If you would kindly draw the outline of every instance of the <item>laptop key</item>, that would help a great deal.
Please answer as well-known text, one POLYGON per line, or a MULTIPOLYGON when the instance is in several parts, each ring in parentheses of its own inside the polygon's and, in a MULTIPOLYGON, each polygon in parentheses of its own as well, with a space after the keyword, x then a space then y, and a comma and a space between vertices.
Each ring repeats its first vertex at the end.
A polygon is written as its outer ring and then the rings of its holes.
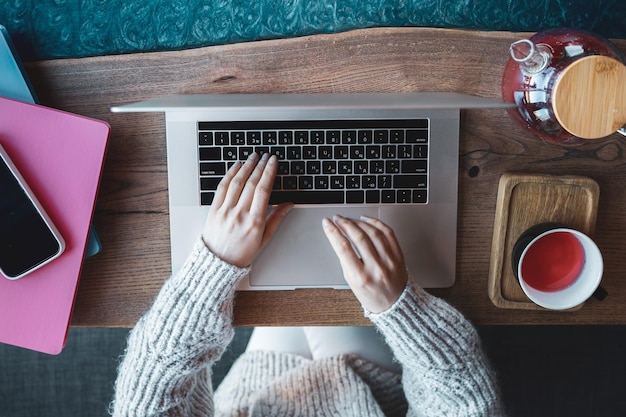
POLYGON ((359 174, 366 174, 369 172, 368 169, 368 161, 364 160, 356 160, 358 161, 354 161, 354 173, 359 174))
POLYGON ((426 145, 413 145, 413 158, 427 158, 428 154, 428 146, 426 145))
POLYGON ((380 203, 380 191, 378 190, 367 190, 366 193, 366 203, 380 203))
POLYGON ((358 131, 358 143, 363 144, 371 144, 373 141, 372 131, 370 130, 362 130, 358 131))
POLYGON ((346 203, 352 203, 350 204, 359 203, 364 203, 364 191, 360 190, 358 191, 347 191, 346 194, 346 203))
POLYGON ((226 172, 226 164, 223 162, 210 162, 206 163, 200 163, 200 175, 224 175, 226 172))
POLYGON ((398 148, 398 158, 405 159, 409 159, 413 157, 413 153, 412 146, 410 145, 399 145, 398 148))
POLYGON ((328 189, 329 187, 329 177, 327 176, 315 176, 315 188, 318 189, 328 189))
POLYGON ((306 166, 304 161, 292 161, 291 164, 291 174, 294 175, 302 175, 306 173, 306 166))
POLYGON ((201 205, 211 205, 213 201, 215 193, 211 192, 202 192, 200 195, 201 205))
POLYGON ((386 145, 382 146, 382 158, 385 159, 395 159, 397 154, 397 150, 396 145, 386 145))
POLYGON ((423 173, 423 174, 427 173, 427 160, 423 159, 424 160, 403 160, 401 163, 401 172, 404 173, 423 173))
POLYGON ((377 177, 374 175, 366 175, 362 177, 362 187, 366 189, 373 189, 377 188, 377 177))
POLYGON ((393 143, 404 143, 405 137, 405 135, 404 130, 392 130, 390 133, 390 142, 393 143))
POLYGON ((290 163, 287 161, 279 161, 278 166, 277 174, 280 175, 286 175, 290 174, 290 163))
POLYGON ((221 177, 209 177, 207 178, 200 178, 200 189, 203 191, 213 191, 217 190, 218 185, 221 180, 221 177))
POLYGON ((248 131, 246 134, 246 142, 248 146, 261 145, 262 143, 262 139, 261 132, 259 131, 248 131))
POLYGON ((375 130, 373 135, 374 141, 374 143, 381 144, 389 143, 389 132, 386 130, 375 130))
POLYGON ((384 203, 395 203, 395 190, 385 189, 387 190, 382 190, 381 195, 381 202, 384 203))
POLYGON ((391 188, 392 184, 391 185, 392 180, 392 176, 388 175, 379 175, 378 177, 377 175, 378 181, 378 188, 384 189, 391 188))
POLYGON ((274 179, 273 187, 272 189, 274 190, 278 190, 282 189, 282 178, 278 176, 277 175, 274 179))
POLYGON ((309 143, 309 132, 307 131, 296 131, 295 134, 295 143, 298 144, 304 145, 309 143))
POLYGON ((212 146, 213 144, 213 132, 199 132, 199 145, 202 146, 212 146))
POLYGON ((389 174, 400 173, 400 161, 398 160, 386 160, 385 163, 385 173, 389 174))
POLYGON ((353 170, 353 164, 351 160, 343 160, 338 162, 338 173, 341 174, 352 174, 353 170))
POLYGON ((313 189, 314 185, 314 183, 313 176, 300 176, 299 179, 299 189, 304 190, 308 190, 313 189))
POLYGON ((376 174, 381 174, 385 172, 385 161, 381 160, 374 160, 370 161, 370 172, 376 174))
POLYGON ((331 176, 330 179, 330 185, 331 189, 344 189, 344 177, 342 176, 331 176))
POLYGON ((350 175, 346 177, 346 182, 345 184, 346 188, 351 189, 357 189, 361 188, 361 183, 360 178, 361 177, 357 176, 350 175))
POLYGON ((236 147, 226 147, 228 148, 224 148, 223 155, 223 159, 226 160, 230 160, 234 161, 238 160, 238 148, 236 147))
POLYGON ((334 158, 337 159, 348 159, 349 157, 349 148, 346 146, 336 146, 334 149, 334 158))
POLYGON ((324 174, 336 174, 337 172, 337 162, 335 161, 323 161, 322 166, 322 170, 324 174))
POLYGON ((294 144, 293 143, 293 132, 291 131, 279 131, 278 134, 278 138, 279 144, 288 145, 294 144))
POLYGON ((426 180, 427 176, 425 175, 394 175, 393 178, 393 187, 397 189, 415 189, 426 188, 427 182, 426 180))
POLYGON ((427 201, 427 191, 425 190, 413 190, 413 203, 426 203, 427 201))
POLYGON ((307 161, 306 166, 306 170, 308 175, 316 175, 321 173, 321 165, 320 161, 307 161))
POLYGON ((406 133, 406 143, 428 143, 428 130, 424 129, 425 130, 407 130, 406 133))
POLYGON ((276 145, 278 144, 277 133, 274 131, 264 131, 262 137, 262 144, 265 145, 276 145))
POLYGON ((286 151, 287 159, 292 160, 298 160, 302 158, 302 148, 297 146, 290 146, 286 148, 286 151))
POLYGON ((350 149, 350 157, 353 159, 357 160, 361 160, 365 158, 365 147, 363 146, 351 146, 350 149))
POLYGON ((260 156, 267 153, 268 155, 270 152, 270 148, 267 146, 258 146, 254 148, 254 152, 255 152, 260 156))
POLYGON ((316 145, 323 145, 325 142, 325 138, 324 131, 314 131, 310 132, 310 143, 316 145))
POLYGON ((373 160, 380 159, 381 153, 381 146, 379 145, 370 145, 366 147, 366 157, 373 160))
POLYGON ((412 195, 411 190, 398 190, 397 193, 397 202, 400 203, 410 203, 411 201, 411 197, 412 195))
POLYGON ((317 148, 314 146, 305 146, 302 151, 303 157, 303 159, 317 159, 317 148))
POLYGON ((251 147, 239 147, 239 159, 244 161, 248 159, 248 158, 254 151, 255 150, 251 147))
POLYGON ((288 190, 296 190, 298 187, 298 177, 294 176, 286 176, 282 178, 283 185, 283 189, 288 190))
POLYGON ((341 140, 341 136, 340 131, 336 131, 335 130, 331 131, 327 131, 326 136, 326 144, 332 144, 332 145, 336 144, 340 144, 341 140))
POLYGON ((342 132, 342 143, 345 144, 351 145, 352 144, 356 144, 357 142, 357 132, 353 130, 346 130, 342 132))
POLYGON ((237 131, 235 132, 231 132, 230 144, 234 146, 246 145, 246 133, 242 131, 237 131))
POLYGON ((329 190, 327 191, 296 191, 290 192, 286 191, 272 192, 270 199, 270 204, 273 205, 288 202, 296 204, 340 204, 344 203, 344 191, 333 191, 329 190))
POLYGON ((229 145, 230 141, 229 133, 228 132, 218 131, 219 132, 215 132, 215 145, 229 145))
POLYGON ((286 159, 286 147, 275 146, 270 148, 270 154, 274 155, 278 158, 276 159, 282 160, 286 159))
POLYGON ((200 160, 203 161, 220 161, 222 158, 221 152, 221 148, 217 147, 202 147, 199 151, 200 160))
POLYGON ((320 159, 332 159, 333 157, 333 148, 329 146, 320 146, 318 154, 320 159))

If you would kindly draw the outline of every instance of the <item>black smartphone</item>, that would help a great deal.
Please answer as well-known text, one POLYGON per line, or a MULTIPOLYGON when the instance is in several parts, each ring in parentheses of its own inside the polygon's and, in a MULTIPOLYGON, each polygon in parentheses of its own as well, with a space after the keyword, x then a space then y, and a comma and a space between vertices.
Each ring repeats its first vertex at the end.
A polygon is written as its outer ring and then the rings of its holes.
POLYGON ((4 148, 0 145, 0 273, 9 279, 18 279, 46 264, 61 255, 65 247, 64 241, 56 228, 10 159, 4 148))

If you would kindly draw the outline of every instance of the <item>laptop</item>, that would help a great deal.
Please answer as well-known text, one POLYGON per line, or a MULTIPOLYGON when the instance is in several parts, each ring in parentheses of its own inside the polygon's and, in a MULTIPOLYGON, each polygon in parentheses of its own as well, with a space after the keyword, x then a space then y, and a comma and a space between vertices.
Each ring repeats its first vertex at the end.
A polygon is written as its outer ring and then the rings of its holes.
POLYGON ((339 262, 322 230, 322 219, 337 214, 356 219, 363 215, 379 218, 393 228, 401 245, 411 277, 424 288, 451 287, 455 281, 457 226, 457 195, 460 110, 468 108, 500 108, 508 105, 494 100, 454 93, 354 93, 350 94, 272 94, 176 95, 113 107, 112 112, 164 112, 167 148, 172 271, 176 271, 182 266, 201 232, 219 179, 235 160, 245 160, 251 152, 276 154, 279 158, 279 169, 270 204, 288 201, 296 203, 271 240, 254 262, 250 274, 241 284, 239 290, 281 290, 303 288, 347 288, 339 262))

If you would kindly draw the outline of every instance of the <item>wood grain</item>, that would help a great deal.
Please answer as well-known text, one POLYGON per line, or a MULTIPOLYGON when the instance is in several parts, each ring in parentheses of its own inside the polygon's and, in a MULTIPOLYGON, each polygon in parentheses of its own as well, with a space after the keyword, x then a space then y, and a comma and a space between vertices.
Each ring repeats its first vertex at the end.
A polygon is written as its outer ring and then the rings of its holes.
POLYGON ((626 65, 613 58, 604 56, 589 56, 578 60, 568 66, 558 78, 554 84, 553 102, 555 115, 560 124, 568 131, 576 136, 587 139, 598 139, 613 133, 626 124, 626 65))
MULTIPOLYGON (((130 327, 149 306, 170 271, 164 117, 159 114, 111 114, 110 106, 169 94, 192 93, 255 93, 455 91, 499 99, 501 76, 511 42, 530 34, 415 28, 380 28, 283 40, 256 42, 181 51, 33 62, 25 65, 40 98, 46 105, 109 121, 113 130, 94 221, 103 245, 103 252, 85 261, 72 323, 77 326, 130 327)), ((626 270, 626 193, 626 160, 623 143, 617 135, 578 147, 548 146, 514 123, 503 109, 462 111, 459 164, 459 196, 457 282, 452 288, 431 292, 448 300, 477 324, 579 323, 626 324, 626 281, 622 277, 626 270), (512 171, 589 176, 599 183, 601 191, 595 237, 606 259, 603 285, 610 294, 604 302, 588 302, 580 312, 567 313, 497 309, 488 298, 487 285, 498 181, 503 173, 512 171)), ((236 295, 235 321, 236 325, 367 324, 360 307, 350 291, 301 290, 286 292, 247 292, 236 295)), ((624 51, 626 40, 614 41, 624 51)))

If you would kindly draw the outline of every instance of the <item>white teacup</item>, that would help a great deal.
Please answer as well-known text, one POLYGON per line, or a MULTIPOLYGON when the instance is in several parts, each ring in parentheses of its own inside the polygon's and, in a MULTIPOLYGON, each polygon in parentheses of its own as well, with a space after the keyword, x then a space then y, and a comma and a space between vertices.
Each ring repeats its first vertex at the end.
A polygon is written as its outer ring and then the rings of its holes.
POLYGON ((601 253, 594 241, 585 234, 573 229, 551 224, 543 224, 531 228, 518 239, 513 251, 513 267, 522 289, 529 299, 538 305, 548 309, 561 310, 572 308, 581 304, 594 294, 598 288, 603 274, 603 261, 601 253))

